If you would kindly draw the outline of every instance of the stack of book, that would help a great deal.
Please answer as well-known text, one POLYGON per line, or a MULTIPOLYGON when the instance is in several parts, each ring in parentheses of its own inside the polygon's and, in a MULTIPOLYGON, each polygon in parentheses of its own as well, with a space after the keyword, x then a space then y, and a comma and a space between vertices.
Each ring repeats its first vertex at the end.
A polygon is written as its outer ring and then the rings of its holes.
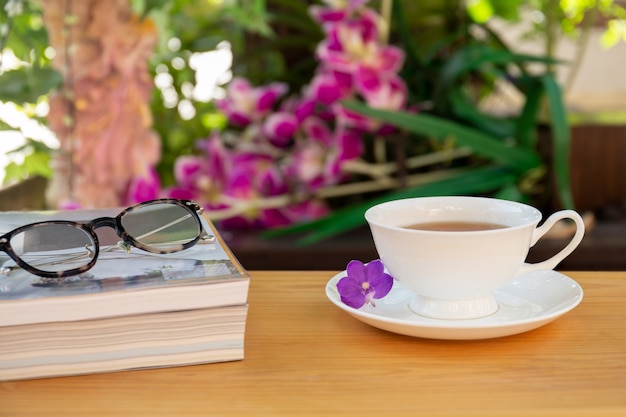
MULTIPOLYGON (((0 380, 23 379, 240 360, 244 358, 244 340, 249 282, 249 276, 220 237, 214 226, 207 220, 206 224, 216 239, 173 254, 162 255, 148 254, 139 250, 102 252, 94 268, 83 274, 62 281, 43 279, 18 268, 0 277, 0 380)), ((69 212, 0 212, 0 235, 23 224, 49 219, 88 220, 105 215, 114 217, 115 211, 78 210, 69 212)), ((12 263, 7 257, 0 260, 0 266, 12 263)), ((101 243, 116 236, 99 236, 101 243)))

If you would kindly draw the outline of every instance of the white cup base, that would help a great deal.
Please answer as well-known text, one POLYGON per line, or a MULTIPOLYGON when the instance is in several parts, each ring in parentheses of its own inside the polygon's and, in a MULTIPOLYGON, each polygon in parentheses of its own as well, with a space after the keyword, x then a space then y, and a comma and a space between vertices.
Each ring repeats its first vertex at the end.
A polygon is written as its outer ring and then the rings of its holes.
POLYGON ((410 303, 410 309, 416 314, 422 316, 436 319, 451 320, 464 320, 482 318, 494 314, 499 308, 498 304, 492 294, 470 299, 458 300, 442 300, 416 295, 410 303))

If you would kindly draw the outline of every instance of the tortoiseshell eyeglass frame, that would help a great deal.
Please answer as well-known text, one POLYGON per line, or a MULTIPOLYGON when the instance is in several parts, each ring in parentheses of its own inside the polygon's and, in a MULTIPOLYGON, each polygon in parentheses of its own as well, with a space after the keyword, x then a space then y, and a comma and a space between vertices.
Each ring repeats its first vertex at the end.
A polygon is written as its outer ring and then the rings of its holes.
POLYGON ((64 220, 55 220, 36 222, 19 227, 5 234, 0 237, 0 250, 6 253, 21 268, 33 274, 47 278, 62 278, 80 274, 89 270, 96 264, 100 250, 100 246, 96 230, 101 227, 110 227, 114 229, 117 235, 121 239, 120 246, 128 249, 131 246, 150 253, 161 254, 175 253, 192 247, 202 240, 211 240, 215 238, 210 234, 203 218, 203 209, 196 201, 165 198, 146 201, 122 210, 116 217, 102 217, 86 222, 80 222, 64 220), (90 256, 90 261, 85 265, 76 268, 60 271, 46 271, 36 268, 22 260, 11 247, 10 242, 13 236, 35 228, 48 226, 55 224, 68 225, 80 229, 89 235, 94 244, 94 251, 90 256), (160 250, 142 243, 128 233, 122 225, 122 218, 129 213, 142 207, 160 204, 171 204, 184 208, 196 221, 198 233, 194 239, 167 250, 160 250))

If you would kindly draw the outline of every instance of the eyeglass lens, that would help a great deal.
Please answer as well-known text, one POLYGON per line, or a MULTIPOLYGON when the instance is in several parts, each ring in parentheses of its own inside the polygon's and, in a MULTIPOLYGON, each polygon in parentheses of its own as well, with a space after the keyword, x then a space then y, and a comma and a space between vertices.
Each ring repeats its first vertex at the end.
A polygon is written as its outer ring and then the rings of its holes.
POLYGON ((50 223, 22 231, 11 238, 10 244, 14 252, 25 262, 31 266, 42 271, 54 273, 87 266, 92 259, 95 249, 95 243, 91 235, 86 231, 72 224, 58 224, 50 223))
POLYGON ((189 208, 180 205, 169 203, 156 203, 143 206, 139 206, 123 215, 120 220, 123 227, 132 238, 149 249, 157 251, 174 251, 180 249, 180 246, 197 239, 201 232, 199 223, 189 208))

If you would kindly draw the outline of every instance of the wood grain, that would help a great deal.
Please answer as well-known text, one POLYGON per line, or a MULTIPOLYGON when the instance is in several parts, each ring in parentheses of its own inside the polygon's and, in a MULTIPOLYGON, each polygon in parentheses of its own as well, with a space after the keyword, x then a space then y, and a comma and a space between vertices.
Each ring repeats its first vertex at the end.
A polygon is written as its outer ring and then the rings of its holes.
POLYGON ((213 415, 304 416, 340 415, 345 416, 451 415, 510 416, 626 416, 626 272, 575 272, 566 274, 579 282, 585 291, 585 299, 576 309, 551 324, 527 333, 504 338, 479 341, 442 341, 405 337, 373 328, 354 319, 330 303, 325 297, 324 286, 335 272, 253 271, 244 360, 238 362, 72 377, 0 383, 0 416, 204 416, 213 415))

